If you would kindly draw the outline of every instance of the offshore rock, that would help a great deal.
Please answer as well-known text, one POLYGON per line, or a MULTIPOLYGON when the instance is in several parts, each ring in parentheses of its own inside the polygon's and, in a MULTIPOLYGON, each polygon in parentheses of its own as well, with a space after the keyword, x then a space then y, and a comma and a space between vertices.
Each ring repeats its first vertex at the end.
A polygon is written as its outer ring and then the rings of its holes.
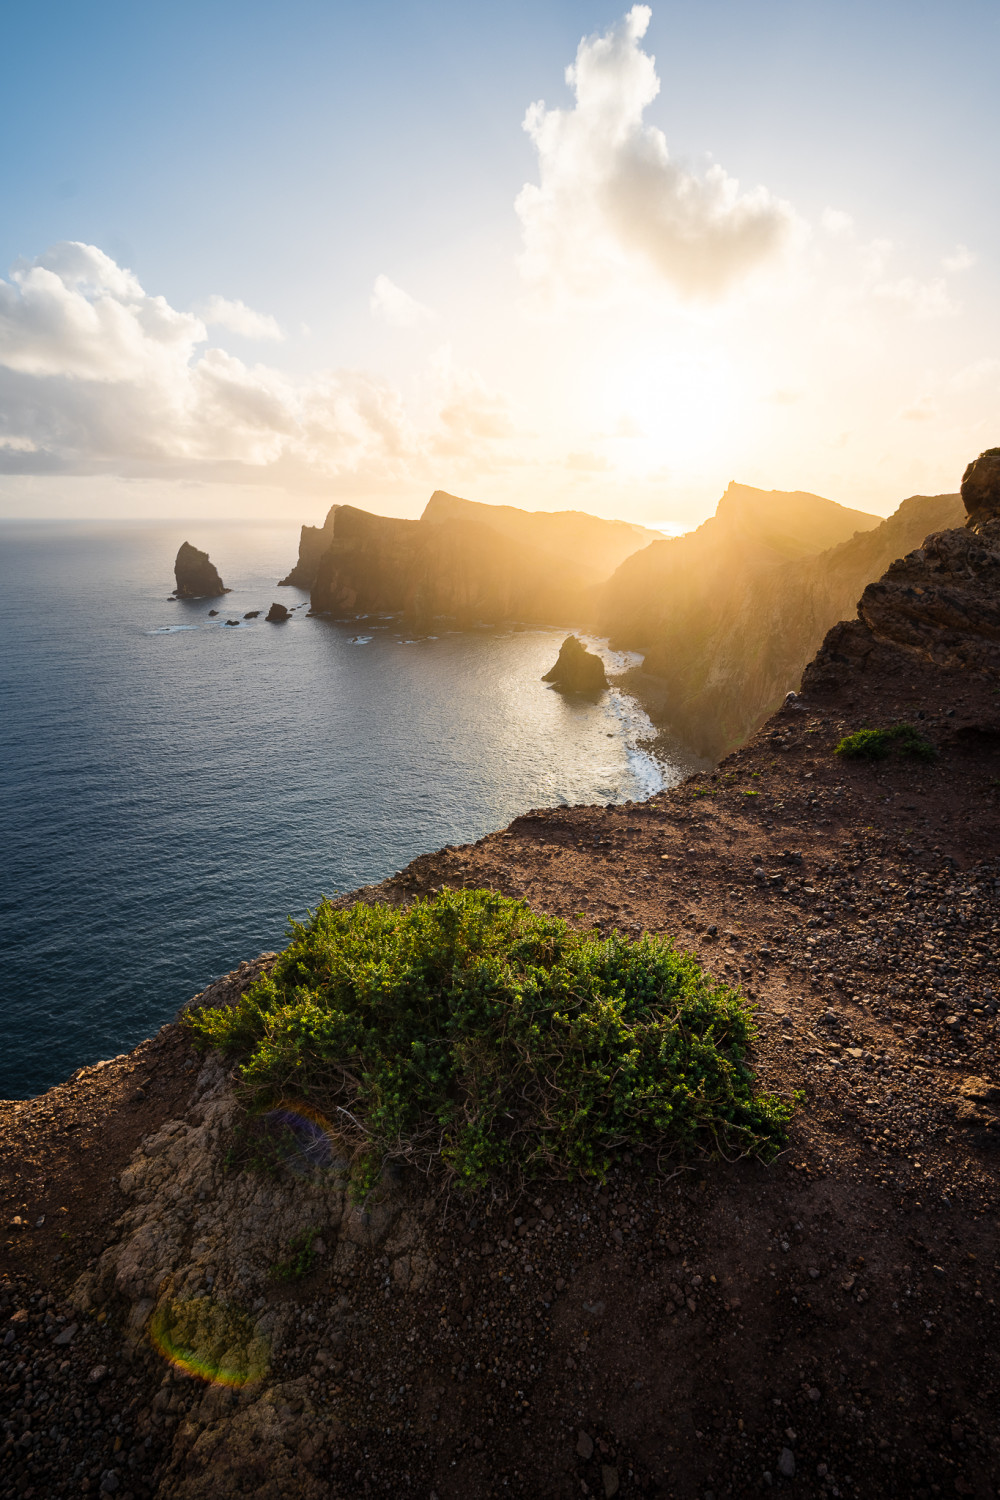
POLYGON ((266 617, 266 622, 277 623, 282 623, 286 621, 290 618, 290 611, 282 604, 276 602, 271 605, 266 617))
POLYGON ((963 475, 961 486, 961 495, 968 515, 967 528, 979 532, 988 521, 1000 519, 1000 448, 992 448, 985 451, 968 465, 963 475))
POLYGON ((565 691, 581 693, 597 693, 608 686, 604 665, 600 657, 586 649, 576 636, 570 635, 563 642, 556 663, 542 679, 565 691))
POLYGON ((207 553, 196 548, 186 541, 181 545, 176 558, 174 568, 176 582, 175 595, 183 599, 195 599, 219 596, 230 591, 225 587, 217 570, 211 562, 207 553))

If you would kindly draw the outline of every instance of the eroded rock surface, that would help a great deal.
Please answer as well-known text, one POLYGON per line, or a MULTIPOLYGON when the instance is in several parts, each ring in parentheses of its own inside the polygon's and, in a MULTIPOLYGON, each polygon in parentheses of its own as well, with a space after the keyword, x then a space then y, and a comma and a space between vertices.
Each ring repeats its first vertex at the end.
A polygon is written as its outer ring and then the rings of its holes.
POLYGON ((1000 448, 992 448, 985 451, 968 465, 963 475, 961 493, 968 515, 967 527, 978 532, 990 521, 1000 520, 1000 448))
POLYGON ((894 648, 917 656, 939 667, 972 670, 993 676, 1000 673, 1000 521, 986 520, 977 531, 952 530, 929 535, 923 546, 891 564, 882 578, 865 589, 858 606, 858 618, 833 627, 803 678, 803 688, 841 680, 847 671, 863 669, 876 647, 894 648))
MULTIPOLYGON (((276 1371, 298 1331, 295 1277, 287 1269, 301 1248, 333 1277, 350 1277, 358 1257, 382 1256, 395 1292, 424 1291, 435 1273, 418 1215, 389 1179, 360 1206, 350 1195, 351 1148, 345 1144, 322 1168, 293 1157, 272 1172, 231 1168, 239 1110, 227 1068, 214 1054, 202 1065, 186 1116, 169 1120, 143 1142, 119 1181, 130 1206, 116 1223, 112 1243, 75 1284, 71 1299, 81 1313, 112 1307, 134 1343, 151 1342, 171 1365, 207 1380, 177 1426, 169 1461, 169 1494, 180 1497, 280 1494, 283 1476, 299 1496, 328 1493, 303 1467, 303 1456, 335 1443, 339 1422, 334 1406, 319 1410, 308 1400, 308 1379, 283 1381, 276 1371)), ((259 960, 199 997, 219 1004, 235 998, 263 966, 259 960)), ((351 1298, 334 1303, 326 1343, 335 1353, 353 1320, 351 1298)))

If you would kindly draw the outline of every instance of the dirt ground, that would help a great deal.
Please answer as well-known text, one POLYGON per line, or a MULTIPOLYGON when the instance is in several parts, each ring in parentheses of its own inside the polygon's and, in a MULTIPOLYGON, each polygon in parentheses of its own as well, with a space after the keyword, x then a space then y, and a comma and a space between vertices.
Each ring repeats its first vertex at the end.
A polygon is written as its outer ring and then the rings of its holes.
MULTIPOLYGON (((753 1060, 765 1087, 801 1096, 788 1148, 775 1164, 705 1162, 659 1172, 645 1160, 623 1161, 603 1188, 548 1183, 521 1202, 457 1204, 411 1189, 433 1231, 439 1275, 427 1293, 398 1294, 376 1254, 336 1278, 321 1265, 291 1292, 302 1332, 285 1353, 287 1454, 244 1491, 262 1495, 568 1496, 906 1496, 995 1496, 1000 1465, 997 1197, 1000 1136, 997 939, 1000 928, 1000 699, 986 680, 891 656, 842 688, 799 697, 714 771, 637 805, 532 812, 471 847, 444 849, 350 899, 403 901, 448 886, 488 886, 584 925, 668 934, 758 1003, 760 1032, 753 1060), (909 718, 940 751, 934 762, 846 762, 832 752, 844 732, 909 718), (311 1413, 336 1409, 336 1439, 316 1440, 311 1413)), ((88 1321, 65 1301, 70 1285, 103 1248, 124 1202, 116 1181, 141 1138, 187 1109, 195 1060, 176 1026, 32 1101, 0 1103, 0 1220, 5 1267, 0 1304, 0 1399, 5 1407, 0 1489, 29 1497, 93 1492, 165 1497, 200 1482, 177 1434, 201 1384, 126 1343, 112 1309, 88 1321)))

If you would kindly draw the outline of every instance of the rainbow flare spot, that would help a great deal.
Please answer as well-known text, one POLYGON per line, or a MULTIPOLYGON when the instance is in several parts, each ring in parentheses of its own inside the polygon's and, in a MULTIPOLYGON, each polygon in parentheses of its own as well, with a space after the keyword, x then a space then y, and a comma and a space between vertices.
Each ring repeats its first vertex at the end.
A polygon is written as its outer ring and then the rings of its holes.
POLYGON ((304 1100, 282 1100, 264 1116, 265 1126, 287 1166, 298 1175, 317 1170, 347 1173, 350 1168, 350 1158, 343 1153, 343 1140, 326 1117, 304 1100))
POLYGON ((238 1309, 205 1297, 187 1300, 169 1299, 157 1306, 150 1323, 149 1336, 153 1348, 172 1366, 207 1383, 239 1389, 263 1379, 269 1368, 270 1341, 257 1333, 253 1319, 238 1309))

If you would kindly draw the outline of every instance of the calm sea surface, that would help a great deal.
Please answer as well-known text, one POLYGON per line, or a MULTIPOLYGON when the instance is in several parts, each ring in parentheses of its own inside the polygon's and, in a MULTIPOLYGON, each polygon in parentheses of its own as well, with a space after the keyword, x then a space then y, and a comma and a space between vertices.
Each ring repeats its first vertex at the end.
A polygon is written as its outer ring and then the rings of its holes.
POLYGON ((541 682, 565 631, 492 629, 411 639, 395 618, 335 624, 297 614, 284 626, 248 621, 233 629, 208 618, 209 603, 168 603, 174 555, 182 539, 206 548, 233 592, 217 603, 224 621, 279 600, 290 607, 307 596, 273 586, 295 559, 297 528, 7 524, 0 528, 0 784, 2 1003, 0 1097, 29 1097, 81 1066, 122 1052, 172 1018, 182 1001, 243 958, 282 945, 287 915, 302 916, 320 897, 383 878, 423 851, 477 838, 533 806, 632 799, 650 795, 681 769, 656 765, 634 745, 648 723, 631 701, 611 691, 596 704, 565 699, 541 682))

